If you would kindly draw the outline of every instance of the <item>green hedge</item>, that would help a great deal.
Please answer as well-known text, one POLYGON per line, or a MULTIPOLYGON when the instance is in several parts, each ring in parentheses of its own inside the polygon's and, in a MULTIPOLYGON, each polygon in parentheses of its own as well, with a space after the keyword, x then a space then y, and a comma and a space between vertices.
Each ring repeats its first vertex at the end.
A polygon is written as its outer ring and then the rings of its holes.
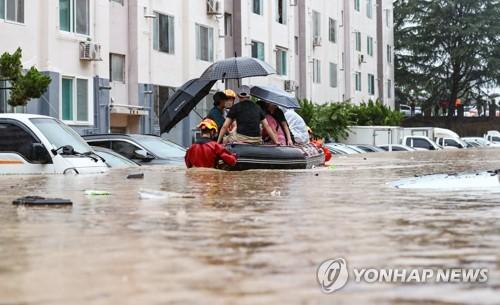
POLYGON ((344 139, 348 136, 349 126, 369 126, 373 125, 392 126, 400 126, 403 116, 399 111, 396 111, 384 105, 380 100, 374 101, 371 100, 367 103, 364 102, 358 105, 347 102, 334 102, 323 104, 316 104, 311 101, 305 99, 300 101, 301 109, 297 109, 297 113, 301 115, 314 132, 317 136, 331 140, 337 141, 344 139))

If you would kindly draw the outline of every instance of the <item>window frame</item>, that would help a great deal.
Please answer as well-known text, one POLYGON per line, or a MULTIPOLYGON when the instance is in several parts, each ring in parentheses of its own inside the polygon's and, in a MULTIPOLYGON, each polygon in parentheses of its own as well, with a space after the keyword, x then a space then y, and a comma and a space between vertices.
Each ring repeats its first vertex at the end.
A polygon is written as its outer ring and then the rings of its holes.
POLYGON ((313 32, 313 36, 314 38, 318 37, 319 39, 322 35, 321 34, 321 13, 315 10, 313 10, 312 13, 312 18, 313 32))
POLYGON ((358 92, 362 92, 362 73, 360 72, 355 72, 355 91, 358 92))
POLYGON ((338 64, 331 62, 329 64, 330 84, 329 84, 331 88, 338 88, 338 64))
POLYGON ((354 0, 354 10, 358 12, 360 12, 361 5, 360 0, 354 0))
POLYGON ((370 73, 368 73, 368 95, 374 96, 375 94, 375 75, 370 73))
POLYGON ((314 58, 313 61, 313 83, 316 84, 321 84, 321 61, 318 59, 314 58))
POLYGON ((261 59, 259 60, 265 61, 265 45, 263 42, 255 40, 252 40, 251 43, 252 43, 251 48, 251 57, 254 58, 261 59), (259 50, 258 47, 257 46, 262 46, 262 53, 263 57, 261 58, 258 57, 259 50), (254 56, 254 47, 255 45, 257 48, 257 57, 254 56))
POLYGON ((2 9, 3 14, 4 15, 0 16, 0 20, 4 20, 4 22, 12 24, 21 25, 25 25, 26 23, 26 1, 24 0, 14 0, 15 2, 15 20, 8 19, 8 11, 7 7, 9 0, 0 0, 0 6, 3 7, 3 11, 2 9), (23 2, 22 18, 23 22, 19 21, 19 1, 23 2))
POLYGON ((372 19, 373 19, 373 1, 371 0, 366 0, 366 7, 367 11, 366 14, 367 18, 372 19))
POLYGON ((359 52, 362 52, 362 36, 360 31, 356 31, 355 34, 355 50, 359 52))
POLYGON ((374 56, 374 38, 368 35, 367 38, 367 54, 372 57, 374 56))
POLYGON ((265 15, 264 14, 263 0, 253 0, 252 3, 252 13, 261 16, 265 15), (255 7, 255 2, 258 1, 259 3, 259 12, 256 12, 255 7))
POLYGON ((279 23, 279 24, 286 25, 287 23, 287 15, 288 17, 287 7, 288 3, 287 0, 275 0, 276 8, 275 6, 276 12, 275 21, 279 23), (280 17, 280 12, 279 7, 280 9, 280 2, 281 4, 281 15, 280 17), (281 22, 280 20, 281 18, 281 22))
POLYGON ((75 35, 87 38, 89 38, 93 35, 92 28, 91 0, 85 0, 87 4, 87 25, 88 33, 80 33, 76 31, 76 11, 75 0, 68 0, 70 4, 69 26, 69 30, 63 30, 61 26, 61 13, 60 4, 61 0, 58 0, 58 18, 59 16, 58 24, 58 28, 59 32, 69 35, 75 35))
POLYGON ((175 29, 176 28, 175 23, 175 16, 162 12, 158 11, 154 11, 153 13, 155 17, 153 23, 153 50, 164 54, 175 55, 176 40, 175 29), (161 39, 162 35, 160 35, 160 18, 165 17, 167 20, 168 25, 172 24, 173 30, 170 32, 170 28, 167 29, 167 38, 168 50, 163 50, 160 48, 161 44, 161 39), (172 37, 171 41, 173 46, 170 46, 170 33, 171 33, 173 37, 172 37))
POLYGON ((276 69, 277 75, 282 76, 287 76, 288 74, 288 49, 281 47, 277 46, 276 49, 276 69), (285 63, 284 67, 283 66, 283 58, 285 63), (283 68, 284 68, 284 74, 283 72, 283 68))
POLYGON ((330 17, 329 18, 329 41, 332 43, 337 43, 337 21, 334 19, 330 17))
POLYGON ((94 110, 93 103, 93 85, 92 78, 83 76, 79 76, 61 75, 59 78, 59 119, 63 122, 69 125, 80 126, 88 126, 94 124, 93 117, 94 110), (63 90, 62 83, 63 79, 67 79, 72 80, 72 120, 65 120, 63 117, 63 90), (78 121, 78 80, 83 80, 87 81, 87 121, 78 121))
POLYGON ((198 23, 195 23, 195 34, 196 38, 195 45, 195 52, 196 60, 206 62, 214 62, 215 55, 214 28, 209 26, 198 23), (208 36, 207 39, 207 59, 204 59, 202 55, 201 44, 201 29, 203 28, 207 29, 208 36))
POLYGON ((126 80, 127 72, 126 74, 127 68, 126 55, 122 54, 114 53, 109 52, 109 72, 110 82, 122 83, 125 84, 127 83, 127 78, 126 80), (123 67, 122 80, 115 80, 113 77, 113 58, 114 56, 119 57, 123 59, 123 67))

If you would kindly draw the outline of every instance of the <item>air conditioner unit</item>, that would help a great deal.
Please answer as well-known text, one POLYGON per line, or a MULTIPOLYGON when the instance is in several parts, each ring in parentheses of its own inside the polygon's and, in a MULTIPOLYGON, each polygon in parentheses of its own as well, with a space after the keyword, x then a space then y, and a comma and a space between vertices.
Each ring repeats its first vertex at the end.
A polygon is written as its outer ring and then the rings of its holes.
POLYGON ((322 44, 322 38, 319 36, 315 36, 313 39, 313 47, 320 47, 322 44))
POLYGON ((83 42, 80 42, 80 60, 93 61, 102 61, 101 54, 101 45, 87 41, 83 42))
POLYGON ((222 11, 221 2, 220 0, 207 0, 207 14, 210 15, 222 15, 222 11))
POLYGON ((360 54, 358 58, 359 65, 364 64, 362 63, 366 63, 365 60, 365 56, 362 54, 360 54))
POLYGON ((297 86, 295 81, 291 80, 285 80, 284 85, 284 90, 288 92, 291 92, 295 91, 297 86))

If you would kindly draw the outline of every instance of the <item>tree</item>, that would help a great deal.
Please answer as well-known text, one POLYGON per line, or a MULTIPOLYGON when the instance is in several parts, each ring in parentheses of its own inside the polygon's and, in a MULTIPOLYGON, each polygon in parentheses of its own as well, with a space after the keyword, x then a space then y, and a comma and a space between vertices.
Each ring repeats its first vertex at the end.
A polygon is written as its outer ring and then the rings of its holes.
POLYGON ((500 84, 500 0, 396 0, 394 4, 395 20, 395 31, 396 93, 399 100, 406 103, 425 101, 423 106, 430 109, 441 101, 448 101, 449 109, 448 114, 454 114, 455 99, 466 99, 475 94, 479 90, 500 84))
POLYGON ((11 88, 10 97, 8 101, 9 105, 14 107, 19 106, 25 106, 30 99, 35 98, 40 98, 47 89, 51 81, 50 77, 46 76, 41 73, 34 67, 32 67, 24 74, 21 61, 22 55, 22 51, 19 47, 13 54, 5 53, 0 57, 0 80, 8 81, 11 88))

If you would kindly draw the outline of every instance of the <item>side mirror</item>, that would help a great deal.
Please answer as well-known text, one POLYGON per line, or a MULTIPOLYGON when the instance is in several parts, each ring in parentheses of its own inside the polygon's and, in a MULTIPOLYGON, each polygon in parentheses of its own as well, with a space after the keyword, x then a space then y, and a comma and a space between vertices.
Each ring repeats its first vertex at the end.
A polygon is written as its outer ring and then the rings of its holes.
POLYGON ((42 143, 33 143, 32 146, 32 160, 37 163, 42 164, 48 164, 52 163, 52 159, 49 153, 42 143))
POLYGON ((150 155, 147 151, 143 150, 137 150, 135 151, 134 152, 134 159, 136 159, 145 162, 149 162, 155 159, 154 157, 150 155))

